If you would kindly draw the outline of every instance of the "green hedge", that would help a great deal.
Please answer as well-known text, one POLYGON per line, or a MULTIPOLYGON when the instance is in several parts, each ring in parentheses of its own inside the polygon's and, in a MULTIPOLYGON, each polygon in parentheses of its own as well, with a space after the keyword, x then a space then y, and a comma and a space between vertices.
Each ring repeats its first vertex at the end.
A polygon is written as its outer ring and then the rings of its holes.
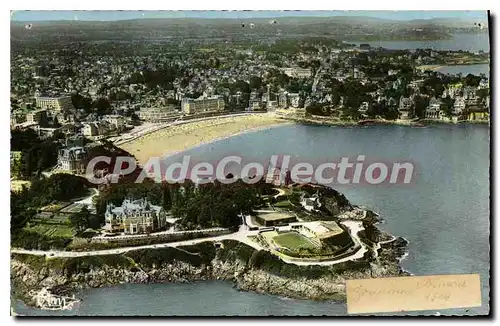
POLYGON ((71 242, 73 238, 59 237, 51 237, 41 234, 21 229, 14 233, 11 238, 11 246, 13 247, 29 249, 41 250, 58 249, 63 249, 67 247, 71 242))

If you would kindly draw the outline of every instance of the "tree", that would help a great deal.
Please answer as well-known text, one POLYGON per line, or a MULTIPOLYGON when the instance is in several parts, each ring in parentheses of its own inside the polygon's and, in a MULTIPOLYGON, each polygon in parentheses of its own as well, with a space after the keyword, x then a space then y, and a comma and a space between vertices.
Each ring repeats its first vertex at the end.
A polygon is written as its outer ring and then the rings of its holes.
POLYGON ((234 94, 239 91, 243 93, 250 93, 250 85, 244 81, 240 80, 239 80, 234 83, 230 85, 231 94, 234 94))
POLYGON ((260 89, 262 86, 262 78, 261 78, 257 76, 252 76, 251 78, 250 76, 250 81, 249 83, 250 89, 260 89))
POLYGON ((30 203, 29 197, 30 192, 28 188, 24 187, 20 192, 16 192, 11 191, 10 203, 11 221, 11 232, 12 234, 23 228, 35 215, 36 211, 35 207, 31 206, 30 203))
POLYGON ((96 111, 98 115, 103 115, 110 114, 111 112, 111 105, 108 99, 104 98, 99 98, 93 103, 93 107, 96 111))
POLYGON ((61 125, 59 122, 57 117, 54 117, 53 122, 53 126, 54 128, 58 128, 62 126, 61 125))
POLYGON ((90 227, 91 216, 90 212, 86 206, 82 207, 81 211, 76 213, 72 214, 69 219, 72 226, 72 227, 78 231, 82 231, 90 227))
POLYGON ((481 88, 483 89, 478 89, 476 92, 476 96, 483 100, 490 95, 490 91, 489 88, 481 88))
POLYGON ((306 112, 312 115, 325 116, 327 115, 323 109, 323 105, 322 105, 318 103, 314 102, 310 104, 309 104, 306 109, 306 112))
POLYGON ((451 117, 452 115, 453 108, 454 104, 454 100, 449 96, 448 96, 442 100, 441 108, 447 117, 451 117))
POLYGON ((414 97, 414 112, 413 116, 416 117, 420 118, 424 118, 426 109, 427 109, 429 102, 429 98, 418 95, 414 97))
POLYGON ((480 80, 481 82, 481 78, 480 76, 476 76, 471 74, 468 74, 465 78, 465 83, 467 86, 471 86, 475 87, 479 86, 480 80))
POLYGON ((77 109, 83 109, 85 112, 90 113, 92 108, 92 100, 79 94, 73 94, 71 97, 72 102, 73 106, 77 109))
POLYGON ((172 201, 169 184, 164 184, 163 187, 162 201, 162 205, 165 210, 170 210, 172 206, 172 201))
POLYGON ((11 151, 20 151, 31 148, 38 144, 42 141, 38 138, 38 134, 32 129, 21 130, 15 129, 11 131, 11 151))
POLYGON ((84 178, 70 174, 62 173, 56 173, 58 174, 53 174, 48 178, 43 178, 33 181, 30 188, 31 195, 35 201, 36 198, 42 203, 48 203, 52 201, 65 201, 84 195, 87 191, 87 186, 88 181, 84 178))
POLYGON ((41 143, 35 145, 29 148, 23 149, 21 154, 20 169, 20 175, 24 178, 29 178, 35 173, 39 175, 42 171, 53 166, 57 163, 57 154, 58 144, 49 140, 48 141, 41 143))
POLYGON ((261 198, 259 194, 259 186, 246 184, 241 179, 231 184, 223 184, 217 181, 211 183, 199 185, 196 189, 190 180, 181 185, 177 185, 169 189, 173 195, 172 206, 172 214, 181 219, 178 223, 185 227, 191 228, 196 226, 205 227, 219 226, 226 227, 233 227, 240 224, 239 213, 249 214, 253 208, 261 203, 261 198))
POLYGON ((10 169, 11 177, 18 178, 21 176, 21 167, 22 153, 15 152, 11 152, 10 169))

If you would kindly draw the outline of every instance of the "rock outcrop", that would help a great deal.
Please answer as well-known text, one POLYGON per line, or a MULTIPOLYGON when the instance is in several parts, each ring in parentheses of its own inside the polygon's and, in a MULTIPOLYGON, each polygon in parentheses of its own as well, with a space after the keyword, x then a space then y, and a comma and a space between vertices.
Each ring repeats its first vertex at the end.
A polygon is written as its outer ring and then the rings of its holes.
POLYGON ((186 247, 182 250, 172 249, 152 249, 118 255, 72 258, 50 258, 27 255, 13 254, 11 261, 11 280, 14 293, 28 304, 34 303, 27 293, 31 290, 45 288, 55 294, 67 295, 78 289, 105 287, 125 283, 142 283, 187 282, 205 280, 232 280, 236 287, 241 290, 304 299, 342 301, 345 297, 345 280, 350 279, 395 276, 404 274, 398 264, 398 259, 404 254, 406 243, 403 239, 399 239, 383 246, 378 251, 378 255, 366 255, 361 261, 344 263, 331 266, 299 266, 285 263, 278 259, 271 262, 266 261, 258 266, 254 266, 250 258, 256 250, 235 241, 225 241, 224 248, 216 249, 210 241, 194 247, 186 247), (184 250, 199 252, 195 255, 186 254, 184 250), (140 257, 140 263, 133 261, 140 257))

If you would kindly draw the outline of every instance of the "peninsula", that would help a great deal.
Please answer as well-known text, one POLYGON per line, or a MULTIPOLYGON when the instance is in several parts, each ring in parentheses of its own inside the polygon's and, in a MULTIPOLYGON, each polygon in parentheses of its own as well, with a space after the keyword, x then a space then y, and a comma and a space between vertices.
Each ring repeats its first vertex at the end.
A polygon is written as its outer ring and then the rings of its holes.
MULTIPOLYGON (((177 237, 182 232, 182 240, 173 236, 173 231, 163 231, 144 234, 129 234, 125 224, 125 235, 108 238, 102 234, 90 238, 86 247, 78 247, 76 238, 65 248, 32 249, 12 248, 11 253, 11 279, 15 296, 36 307, 39 294, 66 297, 72 296, 79 289, 89 287, 104 287, 122 283, 183 282, 214 279, 232 281, 238 289, 304 299, 343 301, 345 297, 345 279, 407 275, 398 264, 406 249, 406 241, 379 230, 376 225, 379 221, 377 214, 352 204, 340 193, 330 188, 313 184, 272 185, 264 183, 249 187, 239 183, 231 186, 214 187, 210 186, 191 195, 203 211, 203 196, 211 197, 223 192, 231 195, 230 202, 237 204, 241 214, 234 212, 233 205, 208 208, 214 212, 202 211, 178 213, 179 205, 190 205, 190 200, 173 204, 165 220, 173 223, 177 237), (193 216, 198 214, 198 234, 192 234, 193 216), (251 204, 240 199, 243 194, 252 196, 251 204), (237 214, 235 219, 228 214, 230 210, 237 214), (219 228, 206 228, 217 223, 219 228), (225 216, 210 220, 209 216, 224 216, 225 216), (220 215, 214 215, 216 209, 220 215)), ((189 183, 180 187, 190 188, 189 183)), ((107 194, 99 194, 100 199, 107 194)))

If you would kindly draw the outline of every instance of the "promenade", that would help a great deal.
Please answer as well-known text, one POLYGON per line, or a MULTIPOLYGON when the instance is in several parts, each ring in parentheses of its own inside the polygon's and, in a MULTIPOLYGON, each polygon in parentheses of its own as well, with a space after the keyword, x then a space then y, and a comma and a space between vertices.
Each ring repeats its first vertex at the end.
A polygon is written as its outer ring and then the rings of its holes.
MULTIPOLYGON (((204 242, 218 242, 224 240, 233 240, 241 242, 257 250, 269 250, 249 238, 258 235, 258 230, 252 231, 243 223, 237 232, 218 236, 200 238, 189 240, 179 241, 157 244, 138 246, 124 247, 112 249, 95 250, 87 251, 71 251, 49 250, 45 251, 41 250, 32 250, 17 248, 11 248, 11 253, 35 255, 40 256, 45 256, 49 258, 67 258, 118 254, 122 254, 131 251, 143 249, 148 249, 187 246, 193 245, 204 242)), ((355 260, 362 258, 366 251, 371 250, 359 239, 358 232, 364 230, 362 222, 356 221, 345 221, 341 223, 346 226, 355 244, 359 249, 354 252, 350 255, 337 260, 319 261, 302 261, 299 259, 293 259, 278 255, 286 263, 305 266, 310 265, 333 265, 348 261, 355 260)))

